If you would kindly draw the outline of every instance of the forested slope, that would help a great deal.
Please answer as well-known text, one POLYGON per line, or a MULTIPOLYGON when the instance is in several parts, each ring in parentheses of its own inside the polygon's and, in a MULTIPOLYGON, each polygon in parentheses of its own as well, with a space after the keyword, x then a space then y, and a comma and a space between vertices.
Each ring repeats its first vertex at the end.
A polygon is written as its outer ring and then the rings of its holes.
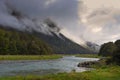
POLYGON ((35 35, 25 33, 23 32, 18 31, 14 30, 7 30, 3 28, 0 28, 0 54, 3 55, 38 55, 47 54, 51 54, 52 52, 52 50, 48 44, 47 44, 39 38, 34 36, 35 35))

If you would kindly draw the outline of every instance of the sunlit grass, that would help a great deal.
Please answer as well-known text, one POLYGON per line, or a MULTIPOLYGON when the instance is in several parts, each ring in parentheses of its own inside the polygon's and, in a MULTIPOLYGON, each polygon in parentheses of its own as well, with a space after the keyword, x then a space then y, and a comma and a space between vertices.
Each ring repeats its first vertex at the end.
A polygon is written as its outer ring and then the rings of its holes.
POLYGON ((42 60, 55 59, 62 58, 62 55, 0 55, 0 60, 42 60))

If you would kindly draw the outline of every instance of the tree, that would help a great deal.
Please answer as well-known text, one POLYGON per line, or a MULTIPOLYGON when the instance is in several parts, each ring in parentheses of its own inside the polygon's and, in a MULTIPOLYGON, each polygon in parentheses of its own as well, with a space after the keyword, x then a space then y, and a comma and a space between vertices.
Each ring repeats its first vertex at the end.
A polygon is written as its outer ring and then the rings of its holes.
POLYGON ((120 40, 117 40, 115 43, 115 44, 117 47, 117 53, 120 53, 120 40))
POLYGON ((117 40, 115 43, 115 44, 117 47, 116 53, 113 55, 112 60, 113 61, 118 65, 120 65, 120 40, 117 40))
POLYGON ((51 54, 52 52, 52 50, 49 45, 48 45, 38 37, 32 34, 27 33, 23 32, 19 32, 21 31, 17 32, 16 30, 8 30, 1 28, 0 29, 0 54, 3 55, 39 55, 43 54, 41 55, 51 54))
POLYGON ((120 40, 117 40, 115 43, 111 42, 106 43, 102 45, 100 50, 99 55, 105 56, 109 56, 112 57, 108 60, 107 61, 107 62, 112 63, 117 63, 115 64, 120 65, 120 40))
POLYGON ((106 56, 110 56, 114 55, 115 51, 116 53, 117 47, 113 42, 109 42, 107 43, 106 43, 102 45, 100 50, 99 55, 106 56))

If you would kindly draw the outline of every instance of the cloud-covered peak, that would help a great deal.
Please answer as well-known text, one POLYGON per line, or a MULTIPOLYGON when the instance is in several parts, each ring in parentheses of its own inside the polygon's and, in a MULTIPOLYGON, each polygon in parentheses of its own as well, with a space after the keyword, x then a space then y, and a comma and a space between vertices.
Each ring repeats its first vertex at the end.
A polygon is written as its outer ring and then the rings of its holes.
POLYGON ((53 33, 54 33, 59 36, 59 34, 60 28, 50 19, 45 20, 47 21, 42 20, 42 21, 36 18, 32 19, 34 18, 28 17, 27 15, 23 15, 25 14, 17 8, 8 1, 6 0, 4 1, 0 1, 1 6, 0 9, 0 26, 2 27, 16 29, 22 31, 32 32, 35 31, 33 32, 43 33, 47 35, 53 35, 53 33))
MULTIPOLYGON (((89 41, 88 40, 99 44, 110 41, 113 41, 120 38, 120 33, 119 35, 120 27, 120 4, 119 6, 120 0, 0 0, 0 24, 8 25, 13 26, 16 28, 18 28, 22 25, 21 29, 24 29, 25 27, 23 24, 21 25, 17 18, 20 18, 15 16, 21 16, 20 14, 18 15, 15 14, 18 12, 11 13, 14 15, 14 16, 10 16, 11 10, 12 9, 8 9, 4 4, 9 3, 9 6, 26 16, 30 18, 31 19, 36 19, 42 21, 47 18, 51 18, 54 21, 63 29, 63 33, 71 39, 81 44, 85 41, 89 41)), ((29 26, 34 26, 33 22, 31 20, 25 19, 27 20, 20 20, 23 21, 28 22, 26 25, 29 23, 29 26)))

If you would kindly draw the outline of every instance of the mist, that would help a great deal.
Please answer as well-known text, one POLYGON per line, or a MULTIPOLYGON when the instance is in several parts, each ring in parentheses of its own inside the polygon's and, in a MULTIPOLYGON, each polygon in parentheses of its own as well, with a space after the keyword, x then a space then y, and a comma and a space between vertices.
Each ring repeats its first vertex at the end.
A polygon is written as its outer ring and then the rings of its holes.
MULTIPOLYGON (((113 41, 120 39, 120 33, 119 35, 120 27, 120 7, 119 5, 120 1, 118 0, 112 1, 114 0, 105 0, 107 1, 101 0, 0 0, 0 25, 12 27, 21 30, 25 30, 32 31, 32 29, 33 29, 39 32, 40 31, 40 27, 38 26, 43 25, 38 22, 41 22, 48 18, 52 19, 61 29, 61 33, 62 33, 67 37, 80 44, 84 44, 87 41, 93 42, 99 44, 103 44, 104 42, 113 41), (17 17, 11 15, 11 11, 14 11, 12 10, 16 10, 21 14, 22 14, 20 19, 17 17), (36 25, 33 21, 33 20, 37 20, 37 27, 36 25)), ((48 30, 43 30, 42 32, 50 34, 48 30)))

